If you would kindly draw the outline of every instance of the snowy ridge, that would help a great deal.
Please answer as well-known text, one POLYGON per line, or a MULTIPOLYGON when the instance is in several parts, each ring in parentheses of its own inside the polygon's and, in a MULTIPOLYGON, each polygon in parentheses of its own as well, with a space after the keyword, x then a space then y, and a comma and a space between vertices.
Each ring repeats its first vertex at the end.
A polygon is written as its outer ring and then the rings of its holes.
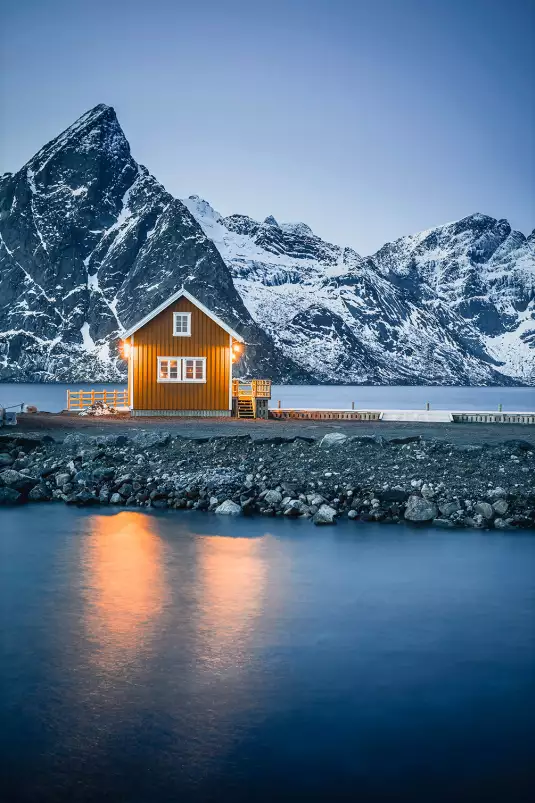
POLYGON ((304 224, 280 224, 272 215, 261 223, 241 214, 224 218, 199 196, 191 196, 183 201, 218 249, 233 275, 234 283, 254 320, 271 335, 282 351, 307 369, 318 382, 414 382, 491 384, 515 379, 534 383, 534 292, 535 258, 532 245, 520 232, 511 232, 507 223, 480 215, 431 229, 384 246, 373 257, 363 258, 351 249, 323 242, 304 224), (490 333, 482 326, 487 295, 502 313, 501 328, 490 333), (489 257, 487 285, 481 297, 468 295, 484 259, 489 257))

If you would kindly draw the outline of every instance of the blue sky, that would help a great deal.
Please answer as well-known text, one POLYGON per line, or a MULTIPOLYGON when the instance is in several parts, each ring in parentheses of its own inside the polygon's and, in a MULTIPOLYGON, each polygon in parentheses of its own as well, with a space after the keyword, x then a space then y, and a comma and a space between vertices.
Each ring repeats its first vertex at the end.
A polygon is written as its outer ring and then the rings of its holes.
POLYGON ((208 0, 199 3, 180 0, 91 0, 19 0, 4 7, 0 36, 3 66, 0 90, 0 172, 16 170, 45 143, 92 106, 103 101, 115 107, 134 154, 176 197, 199 193, 224 214, 239 212, 261 219, 270 214, 282 221, 302 220, 325 238, 369 254, 388 240, 477 212, 505 218, 527 234, 535 225, 535 81, 534 77, 535 3, 531 0, 208 0))

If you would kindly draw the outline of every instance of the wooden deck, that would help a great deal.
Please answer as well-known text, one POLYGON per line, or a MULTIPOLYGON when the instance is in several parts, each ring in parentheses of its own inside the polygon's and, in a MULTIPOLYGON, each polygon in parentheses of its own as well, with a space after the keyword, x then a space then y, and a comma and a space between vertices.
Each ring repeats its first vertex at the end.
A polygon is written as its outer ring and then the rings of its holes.
POLYGON ((281 420, 294 419, 319 420, 346 420, 369 421, 379 421, 382 415, 381 411, 354 410, 326 409, 303 409, 281 408, 273 408, 269 411, 270 417, 281 420))
POLYGON ((287 408, 277 407, 269 410, 269 416, 274 419, 283 420, 297 419, 304 420, 361 421, 400 422, 457 423, 535 424, 535 412, 456 411, 442 410, 355 410, 306 408, 287 408))

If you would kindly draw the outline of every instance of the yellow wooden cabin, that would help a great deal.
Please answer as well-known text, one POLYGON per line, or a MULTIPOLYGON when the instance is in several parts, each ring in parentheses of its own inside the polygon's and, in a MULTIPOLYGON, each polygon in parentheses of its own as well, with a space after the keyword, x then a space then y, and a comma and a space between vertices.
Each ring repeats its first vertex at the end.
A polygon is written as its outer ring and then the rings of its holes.
POLYGON ((235 415, 248 418, 267 417, 271 386, 270 380, 252 380, 248 383, 232 379, 232 364, 243 352, 244 338, 188 292, 182 289, 125 332, 122 337, 122 352, 128 363, 128 405, 133 416, 226 416, 235 415))

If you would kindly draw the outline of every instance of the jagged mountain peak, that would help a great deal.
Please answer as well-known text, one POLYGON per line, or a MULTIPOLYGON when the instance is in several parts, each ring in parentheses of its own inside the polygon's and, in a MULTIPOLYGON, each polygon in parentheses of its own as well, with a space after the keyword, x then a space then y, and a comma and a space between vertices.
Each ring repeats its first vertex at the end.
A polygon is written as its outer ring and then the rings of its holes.
POLYGON ((182 201, 196 218, 201 217, 215 221, 220 221, 222 217, 219 212, 213 208, 209 202, 199 196, 200 195, 192 194, 182 201))
MULTIPOLYGON (((212 241, 205 235, 186 204, 168 194, 147 169, 136 162, 112 107, 102 104, 89 111, 39 151, 20 171, 0 184, 0 380, 113 380, 124 377, 125 364, 117 355, 118 338, 123 327, 140 319, 183 285, 247 337, 252 345, 245 357, 265 375, 303 379, 307 375, 276 349, 269 337, 254 324, 233 284, 232 276, 212 241)), ((187 201, 212 214, 215 223, 219 215, 198 197, 187 201)))
POLYGON ((273 215, 269 215, 264 219, 263 223, 266 225, 273 226, 277 228, 280 228, 279 224, 273 215))
POLYGON ((75 149, 81 152, 89 152, 97 150, 123 155, 126 159, 130 154, 129 144, 120 125, 113 107, 103 104, 99 104, 79 117, 74 123, 40 149, 28 163, 34 172, 42 171, 50 161, 61 152, 75 149))
POLYGON ((315 237, 314 233, 310 227, 306 224, 302 222, 293 222, 288 223, 284 223, 280 224, 281 229, 288 233, 297 235, 303 237, 315 237))

